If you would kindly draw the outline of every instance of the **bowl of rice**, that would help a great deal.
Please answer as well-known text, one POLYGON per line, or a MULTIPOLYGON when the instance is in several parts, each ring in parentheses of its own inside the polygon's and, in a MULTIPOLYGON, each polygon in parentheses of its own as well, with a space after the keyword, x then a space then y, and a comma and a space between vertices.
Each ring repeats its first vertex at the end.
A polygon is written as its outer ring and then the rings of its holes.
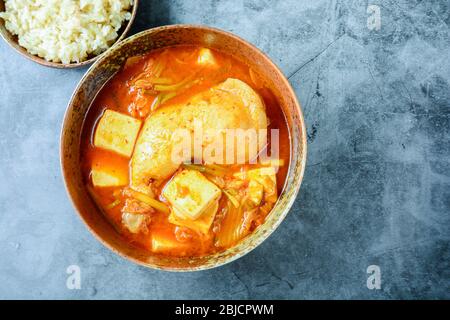
POLYGON ((92 63, 104 52, 114 44, 122 40, 128 32, 136 15, 138 0, 0 0, 0 34, 8 44, 18 52, 33 61, 46 66, 58 68, 76 68, 92 63))

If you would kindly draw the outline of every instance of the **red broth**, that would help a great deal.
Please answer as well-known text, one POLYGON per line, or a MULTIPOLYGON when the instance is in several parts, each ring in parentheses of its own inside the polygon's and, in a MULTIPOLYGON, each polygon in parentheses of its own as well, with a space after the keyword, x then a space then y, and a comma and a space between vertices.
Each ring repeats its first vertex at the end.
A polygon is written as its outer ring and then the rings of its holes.
MULTIPOLYGON (((199 234, 187 228, 170 223, 168 219, 169 213, 156 210, 151 210, 144 232, 132 233, 122 224, 124 206, 128 196, 124 190, 128 187, 93 187, 90 170, 94 167, 111 169, 120 176, 129 177, 131 160, 114 152, 94 146, 93 139, 98 121, 106 110, 116 111, 144 121, 147 117, 151 117, 151 107, 155 102, 157 92, 149 92, 143 93, 131 84, 157 62, 164 66, 160 77, 169 78, 175 83, 179 83, 196 71, 199 81, 158 107, 163 108, 167 105, 184 102, 194 95, 210 88, 230 78, 235 78, 241 80, 253 88, 260 96, 264 102, 269 123, 268 129, 279 129, 279 157, 284 163, 276 173, 276 182, 277 196, 281 193, 286 177, 290 156, 290 142, 286 120, 276 98, 256 73, 245 64, 226 54, 211 49, 218 67, 213 70, 201 70, 197 63, 200 46, 175 46, 152 51, 145 55, 129 59, 117 74, 112 77, 99 92, 92 105, 83 124, 80 162, 84 181, 93 198, 111 223, 124 238, 134 245, 153 251, 152 236, 167 239, 176 245, 157 253, 170 256, 202 256, 226 249, 234 245, 260 225, 273 207, 273 202, 261 203, 252 213, 253 217, 246 226, 246 232, 239 237, 222 241, 220 233, 232 226, 233 214, 236 215, 228 197, 223 194, 219 201, 219 209, 207 234, 199 234)), ((224 166, 227 171, 224 180, 235 172, 250 169, 261 165, 224 166)), ((160 193, 169 179, 155 188, 155 198, 170 207, 160 193)))

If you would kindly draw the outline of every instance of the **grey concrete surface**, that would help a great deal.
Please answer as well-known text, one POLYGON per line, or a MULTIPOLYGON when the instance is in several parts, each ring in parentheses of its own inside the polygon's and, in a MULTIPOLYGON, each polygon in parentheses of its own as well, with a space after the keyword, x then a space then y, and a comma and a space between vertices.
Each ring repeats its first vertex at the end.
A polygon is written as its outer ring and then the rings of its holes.
POLYGON ((450 120, 449 1, 388 0, 356 1, 315 0, 158 1, 142 0, 133 33, 161 24, 184 23, 207 24, 236 33, 265 51, 284 71, 297 93, 306 117, 309 147, 308 164, 300 194, 287 218, 273 235, 253 252, 231 264, 204 272, 180 274, 149 270, 126 261, 107 250, 88 232, 74 211, 64 190, 59 163, 59 132, 67 102, 78 81, 86 70, 58 70, 42 67, 24 59, 0 40, 0 298, 117 299, 237 299, 246 298, 303 299, 320 298, 358 299, 450 298, 449 282, 450 152, 450 120), (81 290, 68 290, 66 268, 74 264, 81 267, 81 290), (381 270, 381 290, 369 290, 366 285, 368 265, 378 265, 381 270), (369 30, 367 8, 369 4, 378 5, 381 13, 381 30, 369 30))

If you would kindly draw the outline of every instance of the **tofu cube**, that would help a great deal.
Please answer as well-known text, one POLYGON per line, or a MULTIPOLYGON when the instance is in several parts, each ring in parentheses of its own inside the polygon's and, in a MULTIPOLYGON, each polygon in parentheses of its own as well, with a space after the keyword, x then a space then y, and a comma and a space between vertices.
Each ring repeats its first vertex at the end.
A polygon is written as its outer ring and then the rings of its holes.
POLYGON ((262 167, 260 168, 252 169, 245 172, 239 172, 234 174, 234 176, 240 179, 254 181, 262 185, 265 195, 264 194, 265 201, 274 202, 277 200, 276 172, 275 167, 262 167))
POLYGON ((220 198, 221 194, 221 190, 216 185, 210 181, 199 172, 195 170, 183 170, 174 176, 165 187, 163 191, 163 195, 178 212, 184 217, 188 219, 194 220, 200 217, 210 205, 220 198))
POLYGON ((263 168, 253 169, 248 171, 248 175, 251 180, 254 180, 258 182, 263 185, 265 191, 268 192, 272 191, 272 189, 276 189, 276 172, 274 167, 265 167, 263 168))
POLYGON ((123 186, 128 184, 128 180, 126 175, 121 174, 112 170, 112 171, 93 168, 91 171, 91 176, 92 182, 94 187, 114 187, 123 186))
POLYGON ((174 236, 165 235, 160 233, 154 232, 151 237, 151 244, 152 248, 151 250, 156 253, 170 253, 170 251, 177 250, 181 250, 186 247, 185 243, 178 242, 174 237, 174 236))
POLYGON ((136 139, 140 129, 141 121, 132 117, 110 110, 106 110, 100 120, 97 127, 94 138, 94 145, 97 147, 113 151, 126 157, 131 157, 136 139))
POLYGON ((261 203, 263 195, 263 185, 262 185, 258 182, 254 180, 250 180, 248 187, 249 198, 253 203, 253 204, 257 206, 261 203))
POLYGON ((213 67, 217 66, 217 64, 212 51, 210 49, 206 48, 201 48, 199 52, 197 63, 200 65, 207 66, 213 66, 213 67))
POLYGON ((213 222, 219 206, 219 202, 215 201, 211 206, 207 208, 200 218, 195 220, 189 219, 185 217, 176 209, 173 210, 169 216, 169 222, 176 225, 186 227, 190 229, 203 234, 207 234, 213 222))

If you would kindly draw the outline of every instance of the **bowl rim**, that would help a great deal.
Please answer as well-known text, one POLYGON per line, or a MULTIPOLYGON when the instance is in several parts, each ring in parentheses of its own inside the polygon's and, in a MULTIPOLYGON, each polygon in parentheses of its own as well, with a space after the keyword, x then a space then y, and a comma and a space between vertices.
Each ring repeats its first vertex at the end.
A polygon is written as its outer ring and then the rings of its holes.
POLYGON ((133 23, 137 14, 139 0, 133 0, 133 2, 130 19, 126 23, 121 26, 121 28, 125 27, 111 46, 107 49, 99 54, 94 56, 87 60, 79 62, 70 63, 66 64, 67 63, 48 61, 41 57, 37 55, 29 53, 26 48, 22 47, 18 42, 10 39, 11 36, 14 36, 6 27, 3 22, 3 28, 0 28, 0 35, 6 43, 18 53, 22 56, 34 62, 44 66, 59 69, 70 69, 79 68, 93 63, 106 52, 109 50, 125 38, 130 30, 133 23))
MULTIPOLYGON (((188 267, 183 268, 162 266, 142 261, 134 257, 122 252, 111 245, 100 236, 87 222, 75 203, 66 181, 68 177, 67 171, 65 167, 63 155, 63 137, 75 97, 84 82, 98 65, 108 58, 108 55, 103 55, 93 64, 89 68, 79 81, 72 94, 65 111, 60 133, 60 166, 65 190, 68 195, 73 207, 84 224, 95 238, 107 248, 121 257, 138 265, 151 269, 172 272, 189 272, 206 270, 220 267, 232 262, 246 255, 257 247, 268 238, 280 225, 290 211, 298 195, 303 179, 306 166, 307 154, 307 146, 306 129, 303 113, 295 92, 284 74, 281 70, 264 52, 248 41, 230 32, 213 27, 196 24, 172 24, 147 29, 133 35, 121 41, 107 51, 112 51, 120 48, 121 46, 147 34, 154 33, 181 28, 187 29, 191 28, 214 32, 225 36, 230 37, 239 42, 247 45, 258 54, 262 56, 267 63, 273 67, 288 90, 290 96, 293 100, 300 124, 300 130, 303 134, 299 142, 302 151, 299 157, 301 162, 299 167, 298 176, 298 181, 293 185, 294 191, 288 199, 285 209, 279 217, 265 234, 255 240, 254 244, 220 261, 211 264, 188 267)), ((287 177, 292 174, 291 167, 288 168, 287 177)), ((283 186, 283 192, 286 192, 283 186)))

